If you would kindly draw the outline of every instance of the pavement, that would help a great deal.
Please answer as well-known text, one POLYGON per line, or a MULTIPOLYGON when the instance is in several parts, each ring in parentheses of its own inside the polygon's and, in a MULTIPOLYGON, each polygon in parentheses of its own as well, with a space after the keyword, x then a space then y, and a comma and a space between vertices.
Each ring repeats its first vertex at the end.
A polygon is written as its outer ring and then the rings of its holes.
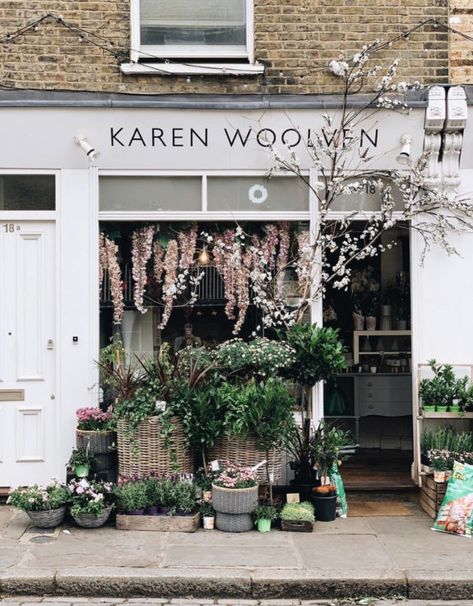
POLYGON ((398 517, 351 517, 330 523, 316 522, 314 533, 297 533, 274 530, 265 534, 254 532, 235 534, 201 530, 193 534, 140 531, 118 531, 112 526, 90 530, 68 525, 49 531, 32 528, 26 514, 6 506, 0 506, 0 595, 5 596, 99 596, 117 599, 149 597, 169 600, 187 598, 200 605, 199 600, 232 599, 235 605, 249 599, 253 605, 262 600, 320 600, 350 598, 380 598, 422 600, 467 600, 466 604, 473 604, 473 544, 470 539, 431 532, 432 521, 413 503, 408 503, 413 515, 398 517))

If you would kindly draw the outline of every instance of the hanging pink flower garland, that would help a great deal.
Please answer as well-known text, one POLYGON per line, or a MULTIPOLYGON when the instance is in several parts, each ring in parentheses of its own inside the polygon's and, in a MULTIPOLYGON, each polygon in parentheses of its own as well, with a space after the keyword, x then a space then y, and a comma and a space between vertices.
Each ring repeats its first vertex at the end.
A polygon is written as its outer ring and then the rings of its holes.
POLYGON ((99 273, 100 279, 100 283, 102 283, 105 271, 107 270, 110 283, 111 296, 113 307, 113 324, 121 324, 124 310, 124 305, 123 286, 121 270, 118 260, 118 245, 112 240, 101 233, 99 245, 99 260, 100 268, 99 273))
POLYGON ((276 293, 278 298, 282 298, 284 293, 284 285, 285 271, 288 265, 290 246, 290 227, 289 222, 281 222, 279 229, 279 253, 276 267, 277 273, 276 284, 276 293))
POLYGON ((143 314, 148 310, 143 307, 143 299, 147 281, 147 265, 152 253, 152 246, 154 234, 154 228, 151 226, 147 226, 134 231, 131 238, 132 242, 132 249, 131 253, 132 259, 132 276, 135 284, 134 293, 134 300, 136 308, 143 314))
POLYGON ((171 314, 174 300, 178 292, 176 284, 179 257, 178 242, 174 239, 169 241, 164 260, 164 265, 165 275, 163 288, 164 310, 159 328, 162 329, 166 326, 171 314))

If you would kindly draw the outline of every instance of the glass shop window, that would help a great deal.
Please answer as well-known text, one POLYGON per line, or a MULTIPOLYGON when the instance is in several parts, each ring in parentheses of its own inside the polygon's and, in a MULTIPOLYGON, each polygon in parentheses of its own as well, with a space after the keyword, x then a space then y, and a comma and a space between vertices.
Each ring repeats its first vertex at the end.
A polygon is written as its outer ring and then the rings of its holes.
POLYGON ((0 211, 55 211, 55 175, 0 175, 0 211))

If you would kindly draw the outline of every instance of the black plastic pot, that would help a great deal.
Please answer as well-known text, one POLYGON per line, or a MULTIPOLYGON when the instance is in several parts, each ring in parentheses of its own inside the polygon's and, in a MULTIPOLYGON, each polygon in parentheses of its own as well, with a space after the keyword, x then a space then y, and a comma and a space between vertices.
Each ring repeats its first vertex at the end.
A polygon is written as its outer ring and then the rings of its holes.
POLYGON ((327 496, 311 495, 311 501, 314 506, 315 513, 315 517, 316 521, 330 522, 336 520, 336 509, 337 495, 327 496))

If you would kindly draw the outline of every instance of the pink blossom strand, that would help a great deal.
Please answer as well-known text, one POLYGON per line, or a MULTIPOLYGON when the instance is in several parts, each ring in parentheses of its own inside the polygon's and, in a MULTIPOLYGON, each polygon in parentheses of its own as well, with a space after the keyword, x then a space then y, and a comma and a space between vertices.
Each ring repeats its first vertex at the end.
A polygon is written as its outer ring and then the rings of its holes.
POLYGON ((137 310, 144 314, 148 310, 143 307, 143 301, 144 293, 147 281, 147 264, 152 254, 152 245, 154 234, 154 229, 151 225, 135 230, 132 235, 132 274, 135 285, 134 292, 134 300, 137 310))

